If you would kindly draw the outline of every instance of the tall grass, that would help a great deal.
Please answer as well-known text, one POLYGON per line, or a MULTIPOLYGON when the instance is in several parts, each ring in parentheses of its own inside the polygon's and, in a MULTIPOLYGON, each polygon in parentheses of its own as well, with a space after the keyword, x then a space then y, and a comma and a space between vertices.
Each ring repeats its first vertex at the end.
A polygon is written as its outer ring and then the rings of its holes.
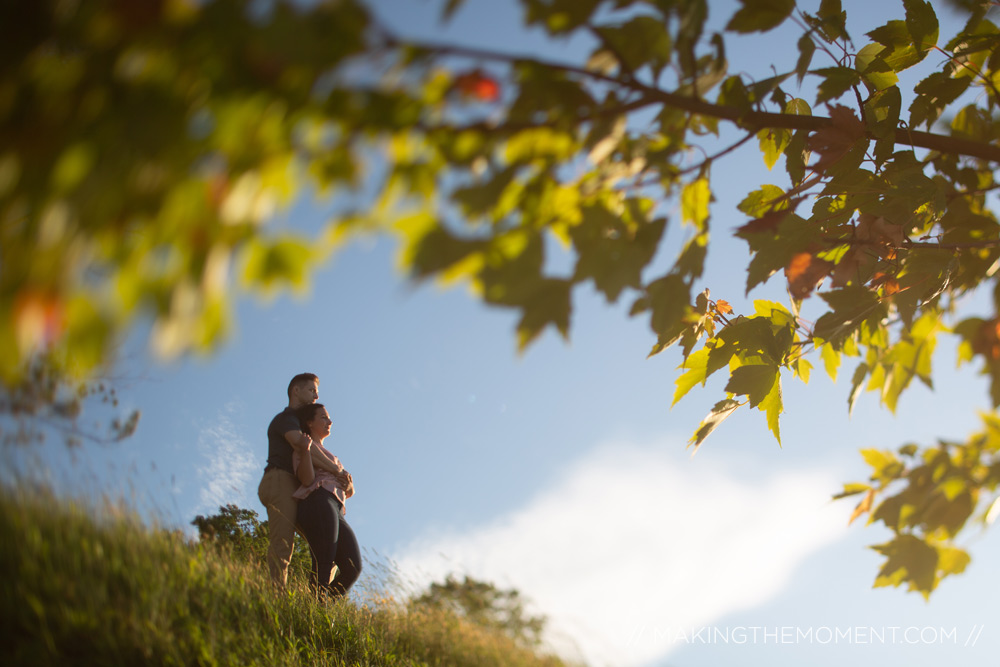
POLYGON ((227 556, 226 552, 193 544, 182 535, 145 526, 133 515, 110 507, 99 510, 56 498, 48 490, 0 488, 0 665, 315 665, 430 666, 555 666, 563 662, 525 649, 504 635, 471 624, 445 610, 408 609, 387 595, 359 604, 350 600, 332 603, 318 601, 307 586, 298 583, 281 592, 271 587, 263 569, 227 556))

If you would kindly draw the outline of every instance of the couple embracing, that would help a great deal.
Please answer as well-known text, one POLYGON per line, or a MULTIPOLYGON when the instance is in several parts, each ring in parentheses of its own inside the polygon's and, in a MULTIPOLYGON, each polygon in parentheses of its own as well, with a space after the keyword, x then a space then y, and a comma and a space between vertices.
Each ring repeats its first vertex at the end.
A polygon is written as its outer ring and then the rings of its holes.
POLYGON ((332 422, 326 407, 318 403, 319 378, 310 372, 294 376, 288 387, 289 406, 273 419, 268 428, 268 460, 258 491, 259 500, 267 509, 270 542, 268 554, 268 565, 272 581, 284 586, 293 550, 294 531, 298 530, 307 540, 312 556, 314 585, 335 597, 344 596, 361 573, 361 555, 355 535, 345 519, 347 499, 354 494, 353 479, 337 458, 322 446, 323 440, 330 434, 332 422))

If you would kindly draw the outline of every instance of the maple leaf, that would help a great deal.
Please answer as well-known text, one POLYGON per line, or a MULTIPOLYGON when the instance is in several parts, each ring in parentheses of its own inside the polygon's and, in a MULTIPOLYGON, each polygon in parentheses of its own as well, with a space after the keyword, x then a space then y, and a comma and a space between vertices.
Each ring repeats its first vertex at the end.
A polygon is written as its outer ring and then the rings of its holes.
POLYGON ((830 274, 835 265, 828 261, 820 259, 810 252, 801 252, 795 254, 785 269, 785 274, 788 281, 790 291, 794 299, 803 299, 809 296, 821 280, 830 274))
POLYGON ((830 125, 813 133, 808 139, 807 146, 809 150, 821 156, 812 169, 821 172, 844 157, 854 147, 857 142, 865 137, 866 131, 865 125, 854 113, 850 108, 840 105, 832 105, 829 110, 831 121, 830 125))
POLYGON ((852 247, 841 257, 832 273, 831 286, 835 288, 847 286, 852 283, 863 283, 870 274, 877 259, 868 249, 861 245, 857 245, 852 247))
POLYGON ((881 272, 877 272, 873 277, 870 283, 871 288, 882 287, 884 296, 892 296, 900 291, 900 286, 898 280, 892 275, 881 272))
POLYGON ((984 321, 980 324, 971 342, 971 345, 974 352, 980 354, 990 360, 995 361, 1000 360, 1000 318, 995 318, 990 320, 984 321))
POLYGON ((860 214, 856 231, 856 237, 860 240, 871 244, 877 247, 880 256, 886 259, 895 259, 895 250, 903 245, 905 237, 902 226, 891 223, 883 217, 869 214, 860 214))
POLYGON ((724 300, 717 300, 715 307, 717 312, 723 315, 730 314, 734 311, 728 302, 724 300))
POLYGON ((742 236, 748 234, 753 234, 763 232, 776 232, 781 222, 795 211, 784 208, 779 210, 771 210, 741 226, 737 228, 736 234, 742 236))

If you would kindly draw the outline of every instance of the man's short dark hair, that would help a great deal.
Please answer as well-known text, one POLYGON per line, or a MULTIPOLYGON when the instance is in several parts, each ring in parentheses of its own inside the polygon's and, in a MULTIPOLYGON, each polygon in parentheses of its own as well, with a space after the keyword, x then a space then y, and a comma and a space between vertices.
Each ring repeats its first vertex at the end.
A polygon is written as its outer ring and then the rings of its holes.
POLYGON ((309 373, 301 373, 294 376, 289 383, 287 391, 289 399, 291 399, 293 389, 297 386, 314 383, 319 381, 319 379, 315 374, 309 373))

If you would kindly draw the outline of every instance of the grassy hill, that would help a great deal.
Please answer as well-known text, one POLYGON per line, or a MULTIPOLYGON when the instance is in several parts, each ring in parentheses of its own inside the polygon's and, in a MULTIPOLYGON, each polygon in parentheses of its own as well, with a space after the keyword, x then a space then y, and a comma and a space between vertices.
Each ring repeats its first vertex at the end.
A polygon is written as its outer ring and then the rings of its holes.
POLYGON ((254 665, 491 666, 562 666, 558 659, 537 654, 503 635, 472 624, 450 613, 431 609, 410 609, 388 597, 359 604, 353 601, 319 604, 305 585, 291 586, 286 593, 275 592, 262 569, 226 556, 225 552, 191 543, 185 536, 145 526, 133 515, 111 509, 99 512, 53 497, 50 492, 0 489, 0 665, 254 665))

